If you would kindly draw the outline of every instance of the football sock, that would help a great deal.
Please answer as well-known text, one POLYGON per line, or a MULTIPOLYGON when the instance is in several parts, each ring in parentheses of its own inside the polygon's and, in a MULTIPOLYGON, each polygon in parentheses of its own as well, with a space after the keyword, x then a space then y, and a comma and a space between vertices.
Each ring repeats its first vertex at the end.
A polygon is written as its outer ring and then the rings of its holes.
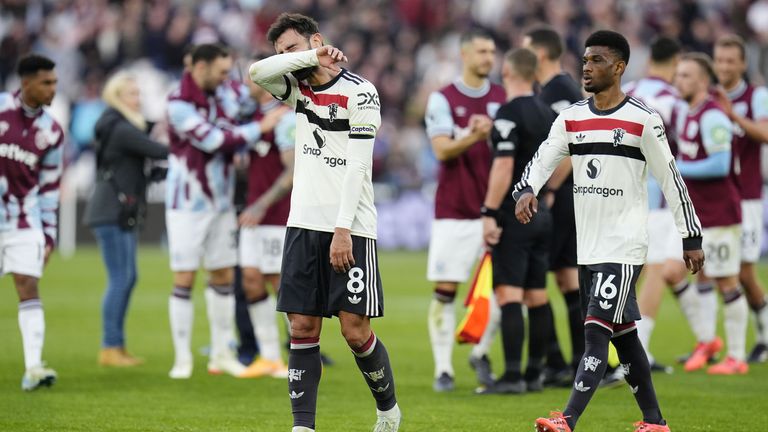
POLYGON ((205 293, 211 340, 211 358, 215 358, 219 356, 227 356, 229 352, 229 343, 235 340, 234 333, 234 318, 235 302, 232 285, 210 285, 205 293))
POLYGON ((529 326, 528 327, 528 362, 525 375, 526 380, 535 380, 540 377, 542 370, 547 348, 547 337, 550 333, 550 326, 552 322, 551 316, 552 310, 548 303, 541 306, 528 309, 529 326))
POLYGON ((729 356, 741 361, 745 361, 746 340, 746 336, 748 321, 748 307, 746 299, 738 289, 723 294, 724 306, 724 325, 729 356))
POLYGON ((40 299, 30 299, 25 301, 20 302, 18 306, 18 319, 22 340, 25 364, 26 369, 42 365, 42 352, 44 341, 45 325, 43 308, 40 299))
POLYGON ((509 303, 501 306, 501 330, 503 349, 505 361, 505 371, 501 379, 507 381, 517 381, 521 379, 522 352, 525 335, 525 326, 522 313, 522 303, 509 303))
POLYGON ((366 343, 362 346, 358 348, 352 348, 358 368, 360 369, 373 396, 376 401, 377 409, 381 411, 387 411, 393 408, 396 404, 394 379, 390 364, 388 353, 385 347, 372 331, 371 335, 366 343))
POLYGON ((280 350, 279 333, 276 321, 277 315, 275 302, 273 296, 266 296, 247 305, 250 317, 259 346, 260 354, 261 358, 271 361, 281 361, 280 350))
POLYGON ((565 293, 564 297, 567 307, 572 350, 572 368, 576 370, 583 355, 585 347, 584 334, 584 320, 582 314, 579 289, 565 293))
POLYGON ((697 284, 697 289, 699 296, 699 317, 698 321, 701 326, 701 330, 702 342, 710 342, 716 337, 717 311, 718 299, 713 284, 711 282, 704 284, 697 284))
POLYGON ((643 415, 643 422, 654 424, 664 424, 651 378, 650 366, 643 347, 636 331, 634 323, 619 325, 614 326, 615 334, 612 340, 612 344, 616 347, 627 382, 643 415))
POLYGON ((763 298, 762 304, 752 308, 755 315, 756 339, 757 342, 765 344, 768 344, 768 304, 765 298, 763 298))
POLYGON ((702 342, 703 340, 702 322, 700 321, 699 314, 700 298, 695 284, 690 284, 686 278, 673 287, 673 292, 679 303, 681 309, 697 341, 702 342))
POLYGON ((498 331, 500 327, 501 317, 501 311, 492 295, 489 300, 489 320, 485 330, 479 342, 472 347, 470 354, 471 357, 476 358, 480 358, 487 355, 498 331))
POLYGON ((603 322, 601 326, 595 323, 594 318, 588 318, 585 325, 585 352, 577 370, 571 395, 564 413, 565 416, 569 416, 566 420, 569 426, 573 430, 580 416, 584 411, 604 375, 607 366, 608 348, 609 341, 612 335, 612 331, 602 325, 612 326, 603 322))
POLYGON ((637 330, 637 335, 644 349, 649 363, 652 364, 654 360, 649 348, 650 340, 655 324, 655 319, 646 315, 642 315, 640 320, 636 322, 637 330))
POLYGON ((191 345, 191 341, 194 313, 194 306, 191 300, 191 288, 174 287, 173 292, 169 300, 169 316, 175 355, 175 362, 182 363, 192 362, 191 345))
POLYGON ((315 430, 316 409, 319 384, 322 372, 322 366, 319 348, 319 337, 314 338, 296 339, 292 338, 289 353, 288 368, 289 366, 288 382, 289 396, 291 400, 293 419, 293 426, 302 426, 315 430))
POLYGON ((553 369, 560 370, 566 368, 567 365, 564 358, 558 341, 554 319, 554 315, 551 309, 551 304, 547 303, 547 307, 551 310, 549 314, 550 318, 549 330, 547 338, 546 367, 553 369))
POLYGON ((456 324, 454 305, 455 292, 439 290, 435 290, 435 295, 430 304, 428 316, 428 325, 430 338, 435 365, 435 377, 439 377, 443 373, 447 373, 452 376, 455 374, 452 366, 452 352, 454 341, 454 332, 456 324))

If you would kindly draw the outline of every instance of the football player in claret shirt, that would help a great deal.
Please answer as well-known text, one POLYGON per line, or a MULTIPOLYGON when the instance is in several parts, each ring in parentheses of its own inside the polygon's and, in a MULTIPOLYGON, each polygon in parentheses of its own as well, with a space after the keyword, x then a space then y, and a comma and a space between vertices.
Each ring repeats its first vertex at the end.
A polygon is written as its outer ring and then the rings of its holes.
MULTIPOLYGON (((679 168, 704 229, 703 247, 707 254, 707 262, 699 279, 700 285, 713 279, 724 300, 724 323, 728 354, 721 363, 709 367, 708 374, 745 374, 749 370, 745 360, 748 305, 740 290, 738 277, 741 260, 741 198, 732 169, 732 160, 739 155, 732 145, 733 133, 732 123, 709 91, 715 78, 711 60, 706 54, 690 53, 683 56, 678 66, 675 82, 681 96, 688 103, 688 110, 676 122, 679 153, 679 168)), ((689 372, 706 367, 709 359, 722 349, 723 343, 716 334, 717 312, 717 298, 715 290, 699 292, 699 317, 702 327, 697 346, 685 364, 685 370, 689 372)))
MULTIPOLYGON (((502 87, 489 81, 488 77, 494 65, 495 43, 490 35, 480 30, 470 30, 461 36, 462 75, 452 83, 430 94, 425 117, 426 129, 436 157, 440 162, 435 200, 435 211, 429 247, 427 279, 434 284, 434 297, 430 303, 427 320, 435 367, 433 389, 438 392, 451 391, 454 387, 454 374, 452 358, 456 324, 454 302, 459 283, 467 281, 474 264, 483 251, 482 226, 480 211, 487 189, 492 154, 487 141, 492 119, 501 104, 505 102, 505 93, 502 87)), ((481 339, 473 348, 470 355, 470 364, 475 370, 479 383, 486 386, 494 383, 487 354, 500 321, 500 314, 497 305, 492 301, 489 322, 481 339)))
POLYGON ((341 331, 375 400, 377 417, 374 432, 397 431, 400 423, 400 413, 395 394, 395 383, 386 347, 371 329, 371 319, 383 316, 384 309, 382 284, 378 268, 376 237, 376 211, 373 198, 372 160, 375 137, 381 122, 379 97, 375 85, 336 64, 347 59, 339 49, 325 44, 314 19, 303 15, 283 13, 271 26, 267 35, 277 54, 254 63, 249 70, 251 80, 296 110, 296 131, 294 177, 283 257, 277 310, 289 314, 291 341, 289 354, 288 391, 292 407, 294 432, 314 431, 318 390, 322 370, 319 343, 323 317, 338 316, 341 326, 341 331))
POLYGON ((768 88, 761 86, 754 86, 745 81, 743 77, 747 69, 746 51, 744 41, 736 35, 725 35, 716 42, 714 50, 714 69, 722 89, 718 102, 734 124, 733 145, 738 155, 732 161, 733 173, 741 195, 742 219, 742 242, 741 265, 739 276, 740 282, 745 291, 748 303, 755 315, 757 332, 756 343, 748 358, 748 362, 765 362, 768 358, 768 312, 764 289, 756 277, 755 263, 759 260, 763 237, 763 211, 762 200, 763 182, 760 165, 762 144, 768 142, 768 88))
POLYGON ((593 33, 586 40, 582 71, 585 90, 593 96, 562 111, 554 123, 547 138, 525 170, 521 181, 515 186, 516 216, 521 223, 529 223, 536 215, 538 204, 536 196, 562 159, 571 155, 575 182, 573 186, 582 310, 585 317, 585 352, 577 370, 570 398, 564 412, 553 412, 550 417, 535 420, 538 432, 572 432, 606 371, 609 341, 615 346, 629 385, 644 419, 635 424, 635 432, 665 432, 670 430, 661 413, 653 385, 648 360, 637 334, 635 322, 640 316, 634 293, 636 283, 647 255, 647 172, 651 171, 659 182, 673 212, 684 250, 683 256, 689 269, 695 273, 703 266, 704 254, 701 248, 701 227, 668 145, 661 117, 643 103, 621 91, 621 79, 629 59, 630 49, 627 40, 619 33, 604 30, 593 33))
POLYGON ((0 92, 0 198, 0 275, 11 274, 19 297, 18 319, 22 337, 25 369, 21 384, 23 391, 52 385, 57 377, 56 372, 43 364, 42 357, 45 329, 44 313, 38 290, 38 283, 56 241, 59 198, 59 186, 62 170, 64 133, 61 127, 43 107, 51 104, 56 92, 57 77, 54 71, 55 63, 49 59, 35 54, 20 59, 17 70, 21 80, 21 89, 13 94, 0 92))

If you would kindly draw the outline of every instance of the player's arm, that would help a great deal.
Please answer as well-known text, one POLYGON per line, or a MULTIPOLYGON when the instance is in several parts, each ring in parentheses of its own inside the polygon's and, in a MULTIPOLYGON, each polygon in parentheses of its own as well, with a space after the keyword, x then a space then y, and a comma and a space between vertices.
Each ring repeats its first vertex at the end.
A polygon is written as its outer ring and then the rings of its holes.
POLYGON ((478 141, 487 138, 490 128, 490 121, 486 117, 474 116, 470 121, 470 132, 464 136, 458 137, 454 136, 454 124, 451 113, 451 109, 448 101, 442 93, 434 92, 429 97, 425 119, 427 133, 431 140, 431 144, 436 158, 440 161, 447 161, 460 155, 478 141))
POLYGON ((282 172, 271 187, 256 201, 242 212, 239 219, 241 226, 255 226, 260 223, 269 208, 291 191, 293 183, 294 161, 295 119, 295 114, 291 113, 283 114, 283 116, 275 128, 275 140, 277 145, 280 150, 280 157, 284 168, 282 172))
POLYGON ((513 197, 517 202, 515 211, 517 219, 522 223, 528 223, 537 211, 538 202, 536 196, 562 160, 569 155, 568 140, 565 130, 565 123, 561 114, 553 123, 547 140, 542 143, 531 161, 527 164, 520 181, 515 187, 513 197))
POLYGON ((723 112, 716 110, 709 110, 702 115, 700 123, 702 141, 707 154, 706 158, 694 161, 678 161, 677 165, 681 175, 685 178, 697 179, 716 178, 722 178, 730 175, 731 163, 732 123, 723 112))
POLYGON ((491 140, 494 151, 494 156, 490 172, 488 188, 481 212, 483 216, 483 236, 487 245, 495 245, 499 242, 501 233, 501 206, 505 196, 510 190, 512 182, 514 167, 514 161, 518 140, 516 123, 512 120, 504 118, 503 113, 499 113, 493 124, 491 132, 491 140))
POLYGON ((39 189, 38 194, 38 203, 40 211, 42 226, 46 244, 45 251, 45 259, 46 263, 50 254, 56 243, 57 228, 58 222, 57 214, 59 206, 60 186, 60 182, 63 169, 63 133, 58 142, 47 151, 41 160, 38 182, 39 189))
POLYGON ((696 274, 702 267, 704 262, 704 255, 702 249, 702 234, 701 225, 695 211, 684 182, 670 150, 661 118, 658 114, 652 114, 646 122, 641 139, 641 148, 651 173, 656 178, 673 213, 677 228, 683 240, 684 259, 689 270, 696 274))
POLYGON ((768 90, 764 87, 757 87, 753 93, 752 101, 750 101, 754 120, 737 114, 733 110, 732 104, 728 97, 720 91, 719 101, 727 116, 736 124, 741 127, 749 138, 760 143, 768 143, 768 90))
POLYGON ((221 126, 210 123, 198 113, 193 104, 179 100, 173 100, 168 103, 168 117, 170 125, 179 135, 190 141, 193 146, 207 153, 212 153, 220 151, 232 153, 245 146, 258 140, 262 132, 262 128, 258 123, 254 122, 239 126, 221 126))
POLYGON ((365 181, 372 169, 372 161, 375 136, 381 122, 380 109, 376 88, 371 84, 367 82, 357 87, 356 94, 349 97, 349 115, 350 131, 346 155, 347 160, 345 174, 342 185, 340 206, 335 226, 335 230, 331 245, 330 255, 331 263, 335 271, 340 272, 348 271, 355 262, 352 252, 351 228, 354 221, 365 181), (366 94, 376 95, 373 97, 359 97, 366 94))
POLYGON ((278 54, 263 59, 251 65, 249 69, 249 75, 252 81, 267 90, 278 99, 294 107, 298 96, 298 81, 288 73, 303 69, 318 66, 327 67, 334 71, 341 70, 336 63, 348 60, 340 50, 328 45, 316 49, 278 54))

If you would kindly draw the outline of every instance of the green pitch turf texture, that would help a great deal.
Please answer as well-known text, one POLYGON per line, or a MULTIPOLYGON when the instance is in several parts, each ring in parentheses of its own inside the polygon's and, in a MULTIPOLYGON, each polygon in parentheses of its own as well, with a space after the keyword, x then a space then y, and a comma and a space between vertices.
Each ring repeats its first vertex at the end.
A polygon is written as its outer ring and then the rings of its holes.
MULTIPOLYGON (((144 247, 139 254, 139 282, 134 292, 127 321, 128 349, 148 362, 143 366, 130 369, 105 369, 96 365, 100 334, 100 304, 106 277, 96 249, 81 249, 71 260, 53 256, 41 285, 47 328, 44 358, 60 375, 55 387, 24 394, 19 388, 24 366, 17 320, 17 298, 9 277, 0 279, 0 431, 291 431, 290 405, 285 381, 271 378, 241 380, 226 376, 208 376, 205 357, 197 355, 192 379, 177 381, 167 378, 173 357, 167 314, 167 302, 172 282, 164 251, 144 247)), ((456 390, 446 395, 432 392, 433 365, 427 334, 426 315, 432 287, 425 281, 426 255, 422 253, 381 253, 380 266, 386 294, 386 317, 374 321, 374 329, 389 349, 396 378, 398 400, 404 414, 401 431, 532 431, 535 418, 565 405, 569 389, 548 390, 542 393, 522 396, 474 396, 475 379, 467 364, 468 346, 455 348, 456 390)), ((674 375, 654 377, 664 415, 674 431, 764 430, 768 413, 768 365, 756 365, 747 376, 709 377, 703 372, 686 374, 677 366, 674 375)), ((320 347, 336 361, 336 365, 325 369, 320 388, 317 424, 318 431, 368 431, 375 420, 375 405, 334 320, 326 320, 320 347)), ((598 391, 579 425, 579 431, 633 431, 631 424, 641 418, 628 386, 598 391)), ((695 342, 674 300, 667 295, 657 322, 652 348, 660 362, 672 363, 675 356, 689 350, 695 342)), ((196 305, 193 346, 196 353, 207 344, 208 333, 201 280, 199 276, 193 297, 196 305)), ((561 340, 568 341, 562 296, 552 291, 561 340)), ((503 360, 498 342, 491 357, 498 374, 503 360)), ((766 266, 761 266, 761 279, 766 283, 766 266)))

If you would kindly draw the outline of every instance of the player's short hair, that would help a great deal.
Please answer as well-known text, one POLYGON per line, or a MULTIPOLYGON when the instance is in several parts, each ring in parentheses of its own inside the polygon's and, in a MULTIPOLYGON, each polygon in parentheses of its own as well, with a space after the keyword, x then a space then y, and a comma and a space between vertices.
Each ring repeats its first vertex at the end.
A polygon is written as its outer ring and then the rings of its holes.
POLYGON ((545 49, 549 60, 558 60, 562 55, 564 51, 564 45, 561 37, 552 27, 537 27, 528 31, 525 35, 530 38, 532 47, 545 49))
POLYGON ((602 46, 607 47, 617 55, 619 59, 627 63, 628 63, 630 56, 630 47, 628 42, 624 36, 616 32, 608 30, 600 30, 591 34, 587 39, 585 43, 585 48, 596 46, 602 46))
POLYGON ((493 36, 487 31, 481 28, 473 28, 461 34, 460 39, 460 44, 463 45, 466 43, 472 42, 475 39, 482 39, 487 40, 494 41, 493 36))
POLYGON ((529 49, 525 48, 517 48, 507 52, 505 55, 505 60, 510 66, 516 75, 527 81, 535 81, 535 73, 537 66, 537 58, 535 53, 529 49))
POLYGON ((297 13, 282 13, 270 27, 267 33, 267 38, 270 43, 274 45, 278 38, 284 33, 289 30, 294 30, 299 34, 309 39, 314 34, 319 33, 319 25, 313 18, 297 13))
POLYGON ((674 57, 682 52, 682 47, 676 39, 664 36, 660 36, 653 40, 650 46, 651 56, 651 60, 656 63, 665 63, 673 59, 674 57))
POLYGON ((52 71, 55 66, 55 62, 48 58, 41 55, 34 54, 30 54, 20 59, 18 63, 17 70, 18 75, 23 78, 36 74, 39 70, 52 71))
POLYGON ((692 61, 696 63, 701 69, 709 79, 710 83, 717 83, 717 77, 713 66, 713 62, 710 56, 704 53, 698 52, 692 52, 690 53, 686 53, 682 56, 681 61, 692 61))
POLYGON ((742 60, 746 60, 746 48, 744 40, 739 36, 735 34, 730 34, 719 37, 715 43, 715 47, 735 47, 739 49, 741 56, 742 60))
POLYGON ((221 44, 200 44, 192 48, 191 55, 192 64, 196 64, 200 62, 210 63, 219 58, 230 56, 229 50, 221 44))

